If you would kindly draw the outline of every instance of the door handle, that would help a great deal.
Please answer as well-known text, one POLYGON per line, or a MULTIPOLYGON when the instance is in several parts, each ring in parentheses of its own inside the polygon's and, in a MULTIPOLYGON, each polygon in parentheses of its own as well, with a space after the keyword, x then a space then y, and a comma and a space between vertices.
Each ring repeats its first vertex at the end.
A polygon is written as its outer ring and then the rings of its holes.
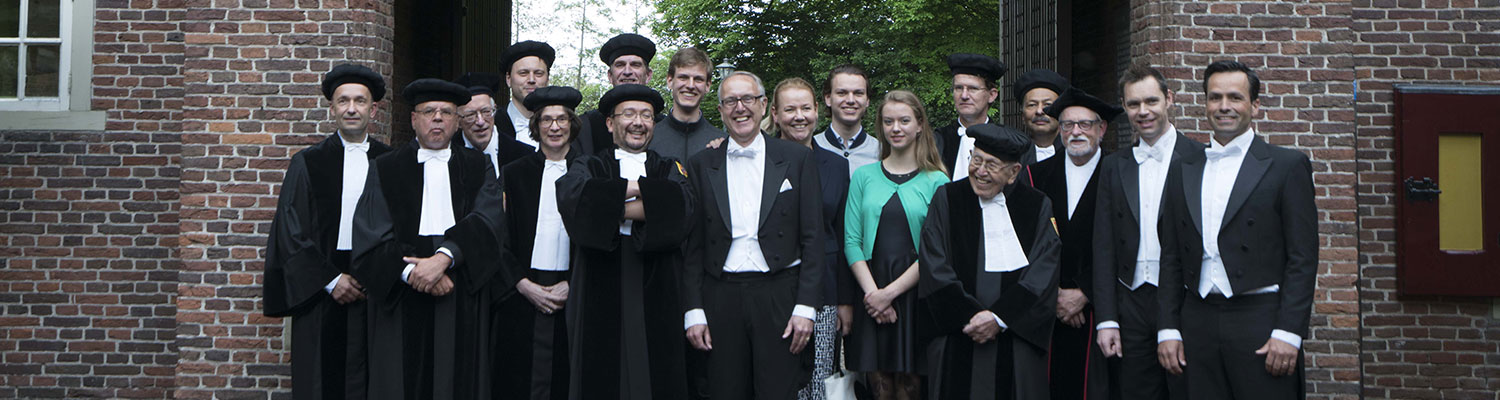
POLYGON ((1419 180, 1414 177, 1409 177, 1404 180, 1404 184, 1406 191, 1406 198, 1409 202, 1424 201, 1430 202, 1437 199, 1438 195, 1442 193, 1437 184, 1431 177, 1424 177, 1419 180))

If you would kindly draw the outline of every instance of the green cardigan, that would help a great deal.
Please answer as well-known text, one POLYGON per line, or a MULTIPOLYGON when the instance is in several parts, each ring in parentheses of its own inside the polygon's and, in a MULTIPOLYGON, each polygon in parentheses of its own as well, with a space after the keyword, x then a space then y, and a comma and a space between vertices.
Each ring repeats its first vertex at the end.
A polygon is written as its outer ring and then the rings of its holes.
POLYGON ((887 178, 882 168, 882 161, 857 168, 851 177, 845 212, 845 253, 850 266, 856 262, 869 260, 872 254, 881 211, 893 193, 897 193, 902 203, 915 248, 920 248, 919 236, 932 196, 939 187, 949 182, 949 177, 941 171, 933 170, 923 171, 905 183, 898 185, 887 178))

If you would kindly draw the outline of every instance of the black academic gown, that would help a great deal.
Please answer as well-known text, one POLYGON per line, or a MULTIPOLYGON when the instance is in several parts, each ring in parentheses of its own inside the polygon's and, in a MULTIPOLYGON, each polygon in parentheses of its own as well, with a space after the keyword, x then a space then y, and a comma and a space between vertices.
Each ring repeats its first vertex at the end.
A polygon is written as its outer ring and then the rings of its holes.
MULTIPOLYGON (((494 172, 498 173, 506 166, 515 161, 537 152, 536 148, 515 139, 513 124, 508 112, 503 108, 495 112, 494 134, 490 140, 498 141, 496 158, 499 165, 494 172)), ((467 147, 468 143, 467 138, 460 132, 455 134, 451 141, 453 148, 467 147)), ((482 147, 474 147, 473 149, 482 153, 485 149, 482 147)))
POLYGON ((417 162, 417 146, 415 141, 377 159, 372 165, 365 192, 356 213, 353 261, 354 276, 364 285, 371 303, 370 329, 372 398, 445 399, 490 397, 490 359, 495 337, 488 324, 493 297, 492 279, 503 266, 513 261, 505 247, 506 237, 500 183, 483 153, 455 146, 448 164, 455 223, 441 236, 424 236, 417 234, 422 206, 423 166, 417 162), (455 284, 451 293, 437 297, 416 291, 399 277, 406 264, 402 256, 429 257, 441 246, 453 252, 454 264, 446 273, 455 284))
POLYGON ((1101 154, 1072 214, 1068 214, 1068 192, 1066 172, 1066 163, 1072 162, 1064 152, 1032 165, 1035 186, 1049 197, 1062 244, 1059 285, 1061 289, 1080 289, 1090 302, 1083 309, 1085 320, 1083 326, 1075 328, 1058 321, 1054 331, 1053 347, 1050 354, 1053 398, 1108 399, 1110 382, 1103 353, 1095 343, 1096 321, 1093 317, 1096 297, 1094 290, 1093 263, 1095 206, 1100 175, 1099 170, 1106 155, 1101 154))
MULTIPOLYGON (((497 278, 497 290, 504 298, 493 322, 501 338, 495 357, 495 399, 518 399, 535 398, 566 399, 568 395, 569 359, 565 307, 560 313, 543 314, 523 295, 518 294, 514 287, 523 278, 543 286, 550 286, 570 279, 571 271, 541 271, 530 268, 532 252, 536 237, 545 155, 537 152, 507 165, 502 174, 509 231, 509 247, 518 261, 505 267, 497 278)), ((578 158, 579 153, 574 149, 567 154, 566 160, 570 162, 578 158)))
POLYGON ((1055 315, 1060 242, 1051 224, 1051 207, 1048 199, 1037 190, 1024 186, 1012 186, 1006 194, 1007 207, 1021 246, 1029 261, 1027 266, 1014 271, 1000 273, 984 271, 985 248, 980 204, 967 179, 943 185, 936 191, 921 233, 919 295, 927 303, 939 335, 926 346, 929 359, 929 399, 1048 399, 1047 356, 1055 315), (974 315, 988 309, 1009 326, 987 344, 977 344, 962 331, 974 315))
MULTIPOLYGON (((612 133, 608 130, 607 117, 598 109, 585 112, 580 115, 581 129, 577 138, 571 145, 577 148, 584 154, 592 155, 601 153, 607 150, 612 150, 618 148, 614 142, 612 133)), ((666 114, 656 114, 653 119, 653 124, 661 122, 666 118, 666 114)), ((686 160, 678 160, 684 162, 686 160)))
POLYGON ((680 250, 694 202, 680 163, 647 150, 646 176, 637 180, 647 220, 633 222, 631 235, 620 235, 619 226, 624 219, 624 203, 627 180, 619 178, 619 164, 611 150, 602 150, 595 156, 585 156, 571 162, 568 173, 557 181, 558 207, 575 250, 566 316, 570 337, 570 399, 687 399, 687 376, 684 364, 685 340, 677 290, 682 262, 680 250))
MULTIPOLYGON (((936 143, 943 161, 951 177, 956 175, 956 161, 959 155, 961 139, 958 132, 960 125, 956 121, 935 130, 936 143)), ((1016 179, 1011 185, 1034 186, 1032 181, 1033 175, 1030 164, 1035 164, 1035 150, 1028 151, 1021 161, 1022 168, 1016 179)), ((998 120, 994 118, 989 118, 990 123, 999 124, 998 120)), ((1056 146, 1061 144, 1060 138, 1055 142, 1056 146)))
MULTIPOLYGON (((265 315, 272 317, 293 317, 291 337, 293 396, 299 399, 364 399, 367 382, 365 333, 366 302, 360 301, 340 306, 325 289, 325 285, 341 274, 350 272, 349 251, 336 251, 342 196, 344 147, 338 134, 333 134, 323 141, 295 154, 286 172, 267 244, 263 293, 265 315)), ((377 141, 367 139, 371 146, 366 154, 371 160, 390 151, 390 147, 377 141)))

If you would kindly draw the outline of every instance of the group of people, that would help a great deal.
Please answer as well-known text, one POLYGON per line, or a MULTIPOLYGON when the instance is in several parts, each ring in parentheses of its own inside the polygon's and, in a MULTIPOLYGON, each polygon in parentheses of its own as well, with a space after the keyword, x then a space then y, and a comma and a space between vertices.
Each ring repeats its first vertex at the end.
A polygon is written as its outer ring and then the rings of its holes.
POLYGON ((821 399, 836 379, 855 371, 878 399, 1279 399, 1299 397, 1303 389, 1301 343, 1308 331, 1319 244, 1308 156, 1264 142, 1253 129, 1261 87, 1256 71, 1234 61, 1216 61, 1203 70, 1206 146, 1173 128, 1173 91, 1155 68, 1134 65, 1120 79, 1121 106, 1083 92, 1053 70, 1028 70, 1012 83, 1024 126, 1009 128, 990 117, 1006 67, 992 56, 965 53, 948 56, 956 121, 932 121, 918 95, 894 89, 873 105, 867 73, 852 64, 831 69, 819 89, 800 77, 781 80, 770 89, 752 72, 732 71, 713 85, 708 55, 695 48, 680 49, 667 70, 668 100, 648 85, 656 45, 646 37, 624 33, 606 42, 599 54, 613 86, 590 112, 579 112, 580 91, 547 83, 555 51, 545 43, 525 41, 507 47, 498 74, 468 73, 453 81, 417 79, 402 90, 416 138, 392 147, 367 137, 366 128, 386 90, 384 77, 366 67, 344 63, 327 72, 321 86, 338 132, 291 157, 265 253, 265 315, 290 318, 293 395, 299 399, 821 399), (1106 154, 1099 146, 1112 121, 1123 113, 1133 131, 1131 150, 1106 154), (709 125, 700 106, 715 94, 723 127, 709 125), (817 127, 826 108, 830 126, 817 127))

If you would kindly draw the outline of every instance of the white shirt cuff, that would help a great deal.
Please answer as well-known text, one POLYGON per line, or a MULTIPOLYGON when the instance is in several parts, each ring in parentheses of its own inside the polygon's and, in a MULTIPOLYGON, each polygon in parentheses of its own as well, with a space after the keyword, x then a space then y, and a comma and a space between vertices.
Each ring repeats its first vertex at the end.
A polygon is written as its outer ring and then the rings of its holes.
POLYGON ((401 278, 404 283, 409 283, 408 280, 410 274, 414 269, 416 265, 414 264, 409 264, 401 271, 401 278))
POLYGON ((1299 335, 1283 330, 1276 329, 1271 332, 1271 337, 1280 340, 1289 344, 1296 348, 1300 349, 1300 346, 1302 339, 1299 335))
POLYGON ((706 315, 704 309, 698 308, 697 309, 693 309, 686 312, 684 318, 684 329, 685 331, 695 325, 707 325, 706 315))
POLYGON ((798 304, 794 306, 792 316, 803 317, 810 320, 816 321, 817 311, 813 308, 809 306, 805 305, 798 304))
POLYGON ((337 285, 341 280, 342 274, 338 275, 326 285, 324 287, 325 291, 331 294, 337 285))
POLYGON ((436 253, 441 253, 446 255, 450 258, 450 262, 447 268, 452 268, 454 264, 453 260, 455 259, 451 251, 445 247, 441 247, 436 250, 435 254, 436 253))
POLYGON ((1119 322, 1111 320, 1109 321, 1105 321, 1101 322, 1096 326, 1096 330, 1109 329, 1119 329, 1120 327, 1119 322))
POLYGON ((996 315, 992 313, 992 315, 994 319, 1002 331, 1007 330, 1008 326, 1001 318, 996 315))
POLYGON ((1180 331, 1176 329, 1163 329, 1158 331, 1157 343, 1174 340, 1178 341, 1182 341, 1182 337, 1180 331))

